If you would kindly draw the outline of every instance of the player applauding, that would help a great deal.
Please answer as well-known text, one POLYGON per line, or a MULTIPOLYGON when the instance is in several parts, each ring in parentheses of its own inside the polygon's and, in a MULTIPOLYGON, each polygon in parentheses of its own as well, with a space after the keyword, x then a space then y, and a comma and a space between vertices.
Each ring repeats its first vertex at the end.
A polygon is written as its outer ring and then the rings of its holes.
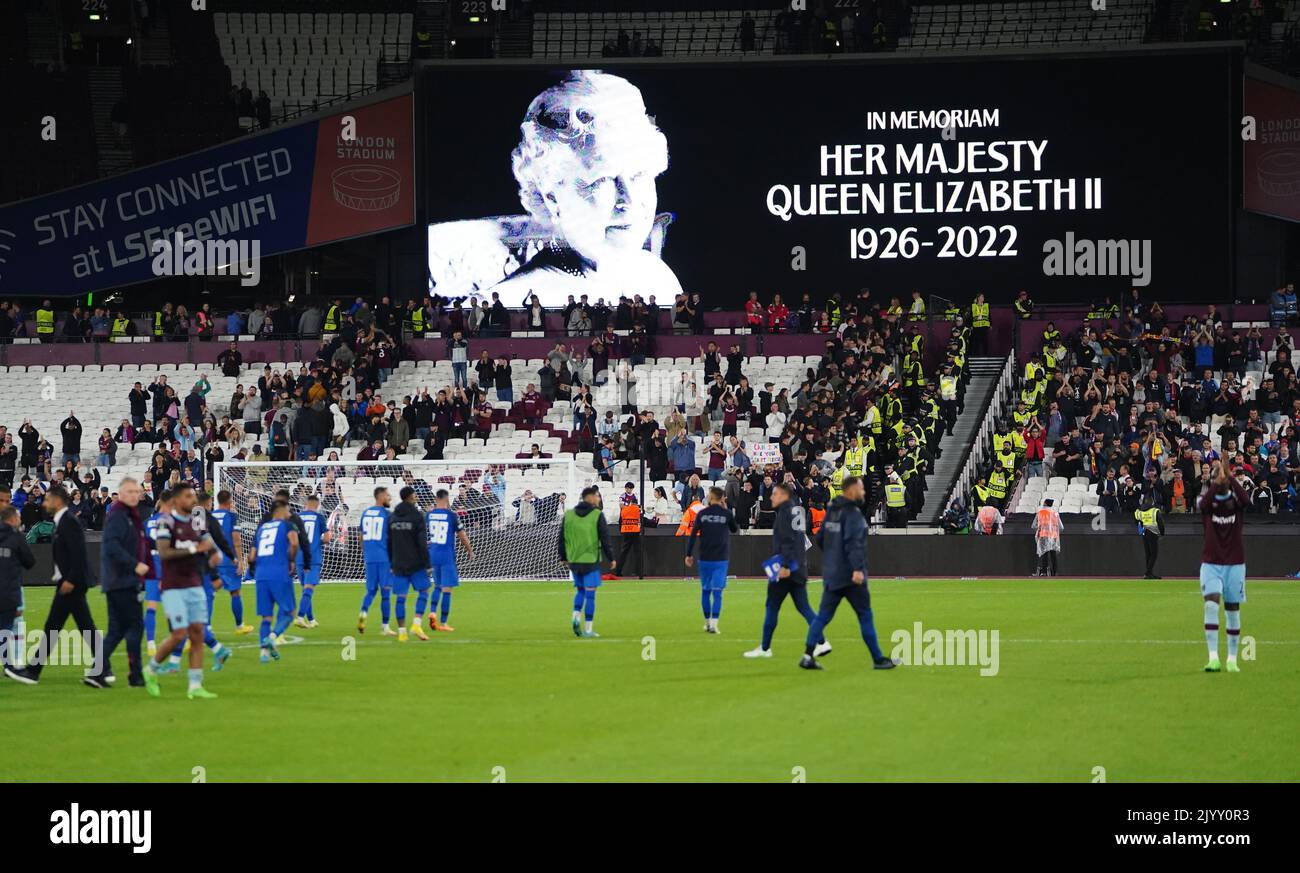
POLYGON ((1204 542, 1200 572, 1201 593, 1204 599, 1204 626, 1209 653, 1205 672, 1219 672, 1221 668, 1218 652, 1219 602, 1223 602, 1228 647, 1227 672, 1239 672, 1237 661, 1241 621, 1240 605, 1245 601, 1245 563, 1243 539, 1244 514, 1251 501, 1250 495, 1230 473, 1227 465, 1216 461, 1212 473, 1212 481, 1199 498, 1204 530, 1204 542))

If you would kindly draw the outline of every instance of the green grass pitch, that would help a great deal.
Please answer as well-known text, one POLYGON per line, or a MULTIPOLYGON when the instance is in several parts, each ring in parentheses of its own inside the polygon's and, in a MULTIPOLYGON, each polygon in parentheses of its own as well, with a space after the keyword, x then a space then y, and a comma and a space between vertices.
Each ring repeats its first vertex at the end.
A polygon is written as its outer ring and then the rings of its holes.
MULTIPOLYGON (((1296 780, 1300 774, 1294 715, 1300 711, 1300 584, 1254 580, 1244 610, 1243 634, 1256 640, 1255 657, 1237 674, 1206 674, 1201 602, 1195 581, 957 580, 872 581, 873 605, 883 643, 899 628, 998 630, 1000 647, 998 675, 981 676, 976 666, 913 666, 874 673, 846 604, 827 633, 835 648, 819 674, 795 668, 806 626, 787 601, 770 660, 744 660, 760 634, 765 584, 747 579, 730 583, 718 636, 704 634, 697 583, 677 580, 607 582, 598 596, 597 640, 575 639, 569 627, 572 594, 568 584, 531 582, 466 584, 455 596, 451 633, 403 644, 380 636, 377 603, 365 636, 354 633, 360 587, 328 584, 315 597, 319 629, 289 631, 303 642, 285 646, 280 663, 259 665, 251 637, 234 637, 227 595, 218 592, 216 632, 237 650, 226 669, 205 681, 217 701, 186 701, 183 675, 164 677, 161 700, 125 686, 125 657, 115 658, 118 686, 103 692, 81 687, 77 667, 50 667, 37 688, 0 679, 0 719, 5 723, 7 780, 108 780, 207 781, 326 780, 474 781, 585 780, 1097 780, 1163 780, 1296 780), (355 659, 345 659, 344 637, 356 637, 355 659)), ((51 589, 28 590, 28 620, 37 626, 47 610, 51 589)), ((103 597, 90 598, 102 622, 103 597)))

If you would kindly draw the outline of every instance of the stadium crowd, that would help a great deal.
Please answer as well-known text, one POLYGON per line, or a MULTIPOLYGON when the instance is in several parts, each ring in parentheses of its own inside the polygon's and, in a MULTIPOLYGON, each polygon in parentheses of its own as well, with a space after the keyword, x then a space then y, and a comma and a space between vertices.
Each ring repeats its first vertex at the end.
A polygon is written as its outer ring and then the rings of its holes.
MULTIPOLYGON (((636 367, 653 356, 662 319, 655 298, 624 297, 614 306, 572 297, 558 314, 566 329, 522 394, 515 396, 515 374, 522 363, 473 349, 477 339, 507 335, 512 315, 496 296, 475 303, 435 298, 395 305, 386 297, 303 308, 260 303, 247 315, 232 313, 237 333, 326 335, 312 360, 295 369, 247 371, 238 342, 221 348, 211 362, 222 374, 241 380, 230 398, 216 398, 204 372, 190 385, 172 385, 164 374, 130 388, 119 423, 90 422, 91 436, 71 414, 56 434, 41 434, 27 421, 12 432, 0 426, 0 487, 11 489, 24 518, 38 524, 40 496, 54 485, 66 486, 86 527, 97 528, 113 498, 97 471, 114 467, 119 445, 150 445, 153 457, 142 482, 147 496, 179 482, 210 486, 213 463, 230 459, 341 463, 343 448, 360 443, 357 461, 411 459, 442 460, 447 442, 486 438, 505 421, 536 430, 557 403, 567 403, 573 416, 562 449, 587 458, 603 480, 614 481, 632 460, 644 462, 653 490, 642 510, 649 524, 676 524, 712 481, 724 486, 741 525, 769 526, 773 486, 790 483, 809 511, 823 511, 848 475, 867 478, 872 506, 882 506, 889 525, 904 526, 925 503, 926 478, 963 404, 969 357, 988 349, 989 305, 981 293, 962 308, 943 300, 948 339, 926 368, 927 302, 920 294, 878 302, 866 288, 847 298, 837 292, 817 303, 806 293, 793 310, 777 294, 765 303, 753 292, 744 307, 744 323, 754 333, 808 332, 826 335, 825 353, 793 390, 751 378, 741 344, 707 341, 669 396, 638 401, 636 367), (413 329, 444 331, 453 383, 398 397, 385 396, 384 383, 408 351, 402 337, 413 329), (780 453, 780 463, 754 464, 739 428, 760 429, 780 453)), ((1300 395, 1291 359, 1294 289, 1286 285, 1273 296, 1276 330, 1229 327, 1217 309, 1169 325, 1160 304, 1133 291, 1118 303, 1104 298, 1073 333, 1047 325, 1019 380, 1015 408, 994 433, 994 456, 965 500, 944 518, 951 529, 959 514, 988 504, 1005 511, 1022 476, 1087 477, 1106 511, 1131 511, 1146 499, 1174 513, 1189 511, 1215 457, 1233 457, 1256 497, 1256 512, 1296 512, 1299 462, 1294 442, 1300 395)), ((205 303, 191 319, 184 307, 167 304, 154 315, 159 337, 214 336, 216 320, 205 303)), ((667 315, 674 332, 703 333, 700 295, 680 295, 667 315)), ((82 338, 102 335, 105 312, 73 310, 63 324, 94 325, 82 338)), ((0 306, 0 329, 24 322, 13 303, 0 306)), ((1033 317, 1034 302, 1022 291, 1013 302, 1018 319, 1033 317)), ((541 327, 549 315, 535 299, 522 318, 541 327)), ((470 501, 492 494, 475 478, 470 501)), ((520 456, 548 457, 536 445, 520 456)))
MULTIPOLYGON (((208 375, 200 370, 192 384, 173 384, 164 373, 130 388, 115 427, 91 423, 98 435, 82 439, 81 423, 71 415, 56 434, 41 434, 27 421, 14 436, 0 429, 0 481, 35 520, 42 495, 53 485, 69 483, 87 527, 97 528, 112 497, 95 468, 113 469, 119 445, 152 447, 152 458, 142 482, 147 498, 176 483, 210 486, 213 463, 228 459, 330 462, 345 445, 363 444, 357 460, 409 458, 412 441, 421 442, 423 459, 440 460, 447 441, 486 437, 505 420, 536 428, 554 404, 567 400, 573 412, 565 450, 590 454, 595 471, 611 481, 625 461, 644 460, 651 480, 674 480, 674 494, 661 487, 645 509, 647 517, 672 523, 700 492, 698 480, 726 482, 745 524, 770 525, 772 489, 777 482, 791 483, 809 508, 826 507, 847 475, 865 475, 875 483, 877 499, 894 483, 903 495, 891 498, 913 516, 923 500, 924 476, 939 453, 939 440, 960 409, 970 328, 955 323, 940 368, 925 372, 925 336, 895 300, 878 307, 866 289, 846 302, 837 292, 815 307, 808 294, 793 313, 777 297, 763 306, 753 294, 746 314, 764 331, 816 330, 827 335, 825 354, 795 390, 750 384, 740 344, 722 350, 712 340, 699 348, 703 385, 684 372, 673 396, 652 408, 637 404, 635 367, 652 355, 660 321, 654 299, 624 298, 613 308, 572 298, 561 313, 564 323, 578 327, 554 347, 522 395, 515 398, 511 379, 520 362, 474 352, 472 340, 503 333, 500 300, 483 301, 469 314, 459 301, 433 300, 396 307, 389 300, 334 302, 318 313, 326 338, 311 361, 294 370, 246 370, 238 342, 222 348, 211 361, 222 374, 241 379, 231 397, 214 398, 208 375), (454 384, 398 398, 384 396, 383 385, 403 356, 402 329, 413 320, 445 328, 454 384), (742 422, 779 446, 780 464, 754 465, 736 431, 742 422), (696 443, 706 445, 707 466, 696 466, 696 443), (599 390, 612 380, 619 388, 612 402, 599 390)), ((182 307, 168 304, 154 315, 159 337, 210 336, 215 322, 206 304, 191 318, 182 307)), ((299 326, 314 309, 258 304, 245 328, 263 333, 275 321, 299 326)), ((674 302, 671 321, 675 330, 702 332, 700 297, 683 295, 674 302)), ((74 308, 59 335, 69 337, 67 324, 89 324, 83 311, 74 308)), ((103 335, 103 309, 92 312, 91 337, 103 335)), ((47 302, 37 311, 37 325, 52 325, 47 302)), ((8 303, 9 324, 23 324, 21 310, 8 303)), ((536 301, 524 317, 543 321, 536 301)))
MULTIPOLYGON (((1022 477, 1085 478, 1103 510, 1128 514, 1152 506, 1174 514, 1194 512, 1196 498, 1211 478, 1211 465, 1220 458, 1232 461, 1240 483, 1253 494, 1252 513, 1293 514, 1300 510, 1300 458, 1296 441, 1300 410, 1300 388, 1293 363, 1294 341, 1286 322, 1294 320, 1294 288, 1287 285, 1270 302, 1277 328, 1270 337, 1258 326, 1232 327, 1213 304, 1203 314, 1170 324, 1159 302, 1144 300, 1136 289, 1121 302, 1101 301, 1075 330, 1066 334, 1049 322, 1024 363, 1011 415, 995 424, 992 458, 974 486, 968 507, 1007 509, 1009 497, 1022 477)), ((953 506, 943 521, 950 530, 962 529, 963 506, 953 506)))

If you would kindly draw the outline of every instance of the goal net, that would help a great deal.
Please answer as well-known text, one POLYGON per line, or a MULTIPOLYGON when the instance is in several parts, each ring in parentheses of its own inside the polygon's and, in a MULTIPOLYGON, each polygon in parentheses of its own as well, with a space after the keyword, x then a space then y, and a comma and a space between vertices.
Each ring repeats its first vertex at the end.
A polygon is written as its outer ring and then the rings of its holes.
POLYGON ((366 579, 359 524, 363 511, 374 504, 375 487, 387 487, 394 508, 403 487, 412 486, 422 511, 432 509, 437 491, 445 489, 475 552, 472 562, 458 542, 457 557, 462 580, 566 579, 568 575, 558 558, 557 543, 563 513, 588 483, 579 481, 573 459, 462 459, 437 461, 220 462, 214 465, 214 496, 230 490, 245 552, 253 542, 255 529, 266 517, 278 491, 289 491, 289 502, 295 513, 303 511, 310 496, 318 497, 330 537, 323 547, 322 581, 361 581, 366 579))

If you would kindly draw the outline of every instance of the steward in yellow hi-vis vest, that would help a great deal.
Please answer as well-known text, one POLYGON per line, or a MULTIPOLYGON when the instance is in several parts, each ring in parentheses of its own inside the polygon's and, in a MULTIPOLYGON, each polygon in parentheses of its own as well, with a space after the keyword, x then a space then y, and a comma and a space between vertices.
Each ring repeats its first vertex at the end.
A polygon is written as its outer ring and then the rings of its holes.
POLYGON ((49 342, 53 340, 55 328, 55 315, 49 300, 45 300, 41 307, 36 310, 35 317, 37 334, 41 342, 49 342))
POLYGON ((1161 579, 1154 573, 1159 551, 1159 539, 1165 532, 1164 512, 1148 498, 1141 507, 1133 513, 1138 525, 1138 531, 1142 538, 1145 557, 1145 579, 1161 579))

